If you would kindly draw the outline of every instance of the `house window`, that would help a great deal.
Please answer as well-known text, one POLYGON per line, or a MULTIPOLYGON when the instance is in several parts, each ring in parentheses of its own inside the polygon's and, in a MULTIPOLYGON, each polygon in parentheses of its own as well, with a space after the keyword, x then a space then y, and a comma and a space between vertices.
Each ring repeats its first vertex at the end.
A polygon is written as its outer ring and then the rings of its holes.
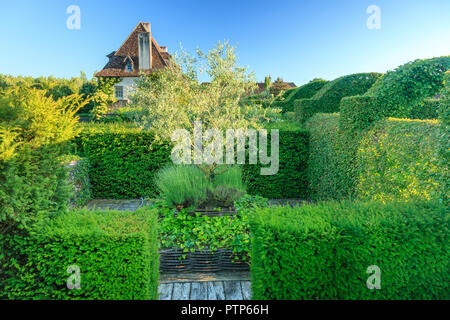
POLYGON ((133 71, 133 68, 131 63, 129 63, 131 62, 127 63, 126 68, 127 71, 133 71))
POLYGON ((123 86, 115 86, 115 98, 121 100, 123 99, 123 86))

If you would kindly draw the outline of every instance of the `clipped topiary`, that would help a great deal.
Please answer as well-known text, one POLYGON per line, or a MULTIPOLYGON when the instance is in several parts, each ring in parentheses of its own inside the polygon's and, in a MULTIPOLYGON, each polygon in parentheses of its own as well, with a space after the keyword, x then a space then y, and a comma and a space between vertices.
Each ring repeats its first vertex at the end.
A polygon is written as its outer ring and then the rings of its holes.
POLYGON ((389 71, 382 77, 367 91, 366 96, 376 97, 379 101, 380 109, 384 116, 388 116, 400 118, 414 118, 425 119, 431 116, 436 116, 436 110, 430 112, 429 105, 423 104, 423 100, 427 98, 433 98, 443 87, 443 79, 445 71, 450 70, 450 56, 445 56, 430 59, 416 60, 402 65, 391 71, 389 71))
POLYGON ((292 112, 294 108, 294 101, 297 99, 305 99, 310 98, 316 94, 324 85, 328 83, 328 80, 317 78, 312 80, 306 84, 299 87, 287 90, 281 95, 281 97, 275 100, 272 106, 281 107, 283 113, 288 112, 292 112))
POLYGON ((304 121, 314 114, 317 113, 329 113, 338 112, 340 107, 340 102, 343 97, 358 95, 363 94, 370 88, 381 75, 378 73, 359 73, 340 77, 328 83, 321 89, 310 99, 301 99, 295 101, 294 106, 295 111, 299 120, 304 121))

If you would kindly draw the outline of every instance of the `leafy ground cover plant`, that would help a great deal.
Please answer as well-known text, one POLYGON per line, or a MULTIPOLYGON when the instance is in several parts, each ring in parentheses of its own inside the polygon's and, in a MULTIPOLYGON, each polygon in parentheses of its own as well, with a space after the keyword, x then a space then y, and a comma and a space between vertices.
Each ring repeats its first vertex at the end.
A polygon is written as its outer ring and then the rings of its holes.
POLYGON ((200 250, 208 249, 213 252, 220 248, 230 249, 235 256, 244 259, 248 258, 250 242, 249 225, 249 218, 257 208, 267 206, 267 199, 257 196, 253 196, 245 195, 235 202, 235 206, 238 214, 231 216, 213 217, 190 214, 187 210, 182 210, 177 213, 163 202, 157 202, 153 206, 158 209, 160 216, 161 244, 161 248, 173 248, 182 249, 185 253, 200 250))

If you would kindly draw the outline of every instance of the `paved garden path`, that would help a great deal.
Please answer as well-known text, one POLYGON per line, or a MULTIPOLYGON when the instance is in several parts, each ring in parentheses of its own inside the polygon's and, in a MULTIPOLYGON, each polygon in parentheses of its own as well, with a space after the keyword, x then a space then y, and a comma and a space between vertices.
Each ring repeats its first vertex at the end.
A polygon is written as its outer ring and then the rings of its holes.
MULTIPOLYGON (((134 211, 145 203, 142 199, 94 199, 87 204, 87 208, 91 210, 97 209, 101 209, 120 210, 134 211)), ((288 205, 292 206, 301 205, 306 201, 299 199, 271 199, 269 201, 270 205, 288 205)))
POLYGON ((249 278, 249 273, 235 272, 227 273, 193 274, 160 274, 159 297, 160 300, 247 300, 251 299, 251 284, 249 278))

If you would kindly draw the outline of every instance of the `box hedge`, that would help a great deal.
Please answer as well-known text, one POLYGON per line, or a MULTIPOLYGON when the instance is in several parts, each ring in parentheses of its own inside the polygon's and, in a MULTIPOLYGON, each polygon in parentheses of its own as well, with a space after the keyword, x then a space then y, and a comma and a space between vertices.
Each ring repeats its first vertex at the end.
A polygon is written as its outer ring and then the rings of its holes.
POLYGON ((359 73, 341 77, 330 82, 329 82, 324 86, 310 99, 300 99, 295 101, 294 106, 294 110, 297 114, 299 120, 304 121, 315 113, 329 113, 338 112, 340 108, 340 102, 343 97, 364 94, 375 82, 382 75, 378 73, 359 73))
POLYGON ((438 137, 439 141, 439 148, 438 152, 439 158, 439 162, 442 169, 438 177, 439 180, 443 188, 441 199, 447 206, 450 198, 450 173, 449 169, 450 157, 450 71, 447 71, 444 76, 444 87, 442 91, 442 100, 439 106, 439 133, 438 137))
POLYGON ((157 211, 142 208, 134 212, 112 211, 75 211, 64 213, 58 217, 46 222, 28 236, 13 235, 5 236, 1 241, 6 248, 5 253, 11 263, 8 276, 1 285, 3 293, 9 299, 90 299, 98 300, 113 299, 156 299, 159 273, 157 211), (80 289, 68 289, 67 282, 71 274, 68 270, 68 266, 78 266, 80 271, 80 289))
POLYGON ((339 126, 339 114, 316 114, 307 121, 305 126, 309 133, 309 154, 307 166, 307 175, 309 195, 312 200, 325 200, 349 198, 354 193, 355 176, 351 174, 355 169, 352 159, 352 154, 348 153, 348 143, 353 143, 352 139, 341 133, 339 126))
MULTIPOLYGON (((445 176, 447 171, 438 158, 438 151, 440 143, 437 120, 405 120, 389 118, 372 122, 363 116, 359 117, 358 112, 351 113, 351 108, 343 110, 341 116, 337 114, 317 114, 307 121, 306 126, 310 136, 310 150, 307 175, 310 197, 314 200, 322 200, 354 198, 359 199, 398 200, 421 199, 440 199, 446 189, 445 176)), ((343 99, 342 105, 352 106, 353 99, 366 108, 362 115, 370 113, 373 100, 367 97, 352 97, 343 99)))
MULTIPOLYGON (((258 195, 269 198, 307 198, 307 181, 306 170, 309 148, 309 140, 308 133, 296 125, 282 125, 278 124, 270 127, 270 129, 279 129, 279 171, 274 175, 261 175, 260 170, 262 166, 266 167, 270 165, 263 165, 259 163, 255 165, 251 164, 247 164, 243 165, 243 178, 247 185, 247 190, 249 194, 258 195)), ((270 152, 270 139, 268 136, 268 152, 270 152)))
POLYGON ((442 183, 438 178, 444 168, 439 163, 438 154, 439 142, 437 138, 439 130, 437 120, 414 120, 389 118, 377 122, 370 130, 364 133, 358 145, 357 160, 359 171, 356 194, 358 198, 380 200, 384 202, 394 200, 425 200, 440 199, 443 187, 442 183))
POLYGON ((290 89, 285 91, 281 98, 274 101, 273 106, 282 107, 282 113, 294 111, 294 101, 298 99, 307 99, 312 97, 329 82, 323 79, 314 79, 307 83, 297 88, 290 89))
POLYGON ((412 61, 398 67, 394 70, 388 72, 382 77, 367 91, 365 95, 376 97, 379 101, 380 111, 386 116, 401 118, 413 118, 426 119, 431 116, 435 116, 435 114, 430 112, 428 104, 421 106, 423 99, 431 98, 440 92, 443 86, 443 81, 444 73, 450 69, 450 56, 443 56, 436 58, 412 61))
POLYGON ((154 142, 154 134, 150 131, 141 130, 130 125, 118 124, 93 124, 85 126, 77 141, 81 154, 89 159, 91 168, 89 175, 94 198, 136 198, 155 195, 156 190, 153 180, 156 171, 171 161, 170 159, 171 145, 154 142))
POLYGON ((450 299, 449 252, 449 216, 446 212, 445 206, 431 202, 415 203, 392 203, 384 205, 377 203, 341 202, 343 203, 324 203, 293 208, 285 207, 275 207, 258 210, 251 222, 252 246, 252 262, 251 266, 253 299, 274 299, 278 300, 301 299, 450 299), (380 270, 380 289, 368 289, 367 283, 373 272, 368 272, 368 266, 378 266, 380 270))

